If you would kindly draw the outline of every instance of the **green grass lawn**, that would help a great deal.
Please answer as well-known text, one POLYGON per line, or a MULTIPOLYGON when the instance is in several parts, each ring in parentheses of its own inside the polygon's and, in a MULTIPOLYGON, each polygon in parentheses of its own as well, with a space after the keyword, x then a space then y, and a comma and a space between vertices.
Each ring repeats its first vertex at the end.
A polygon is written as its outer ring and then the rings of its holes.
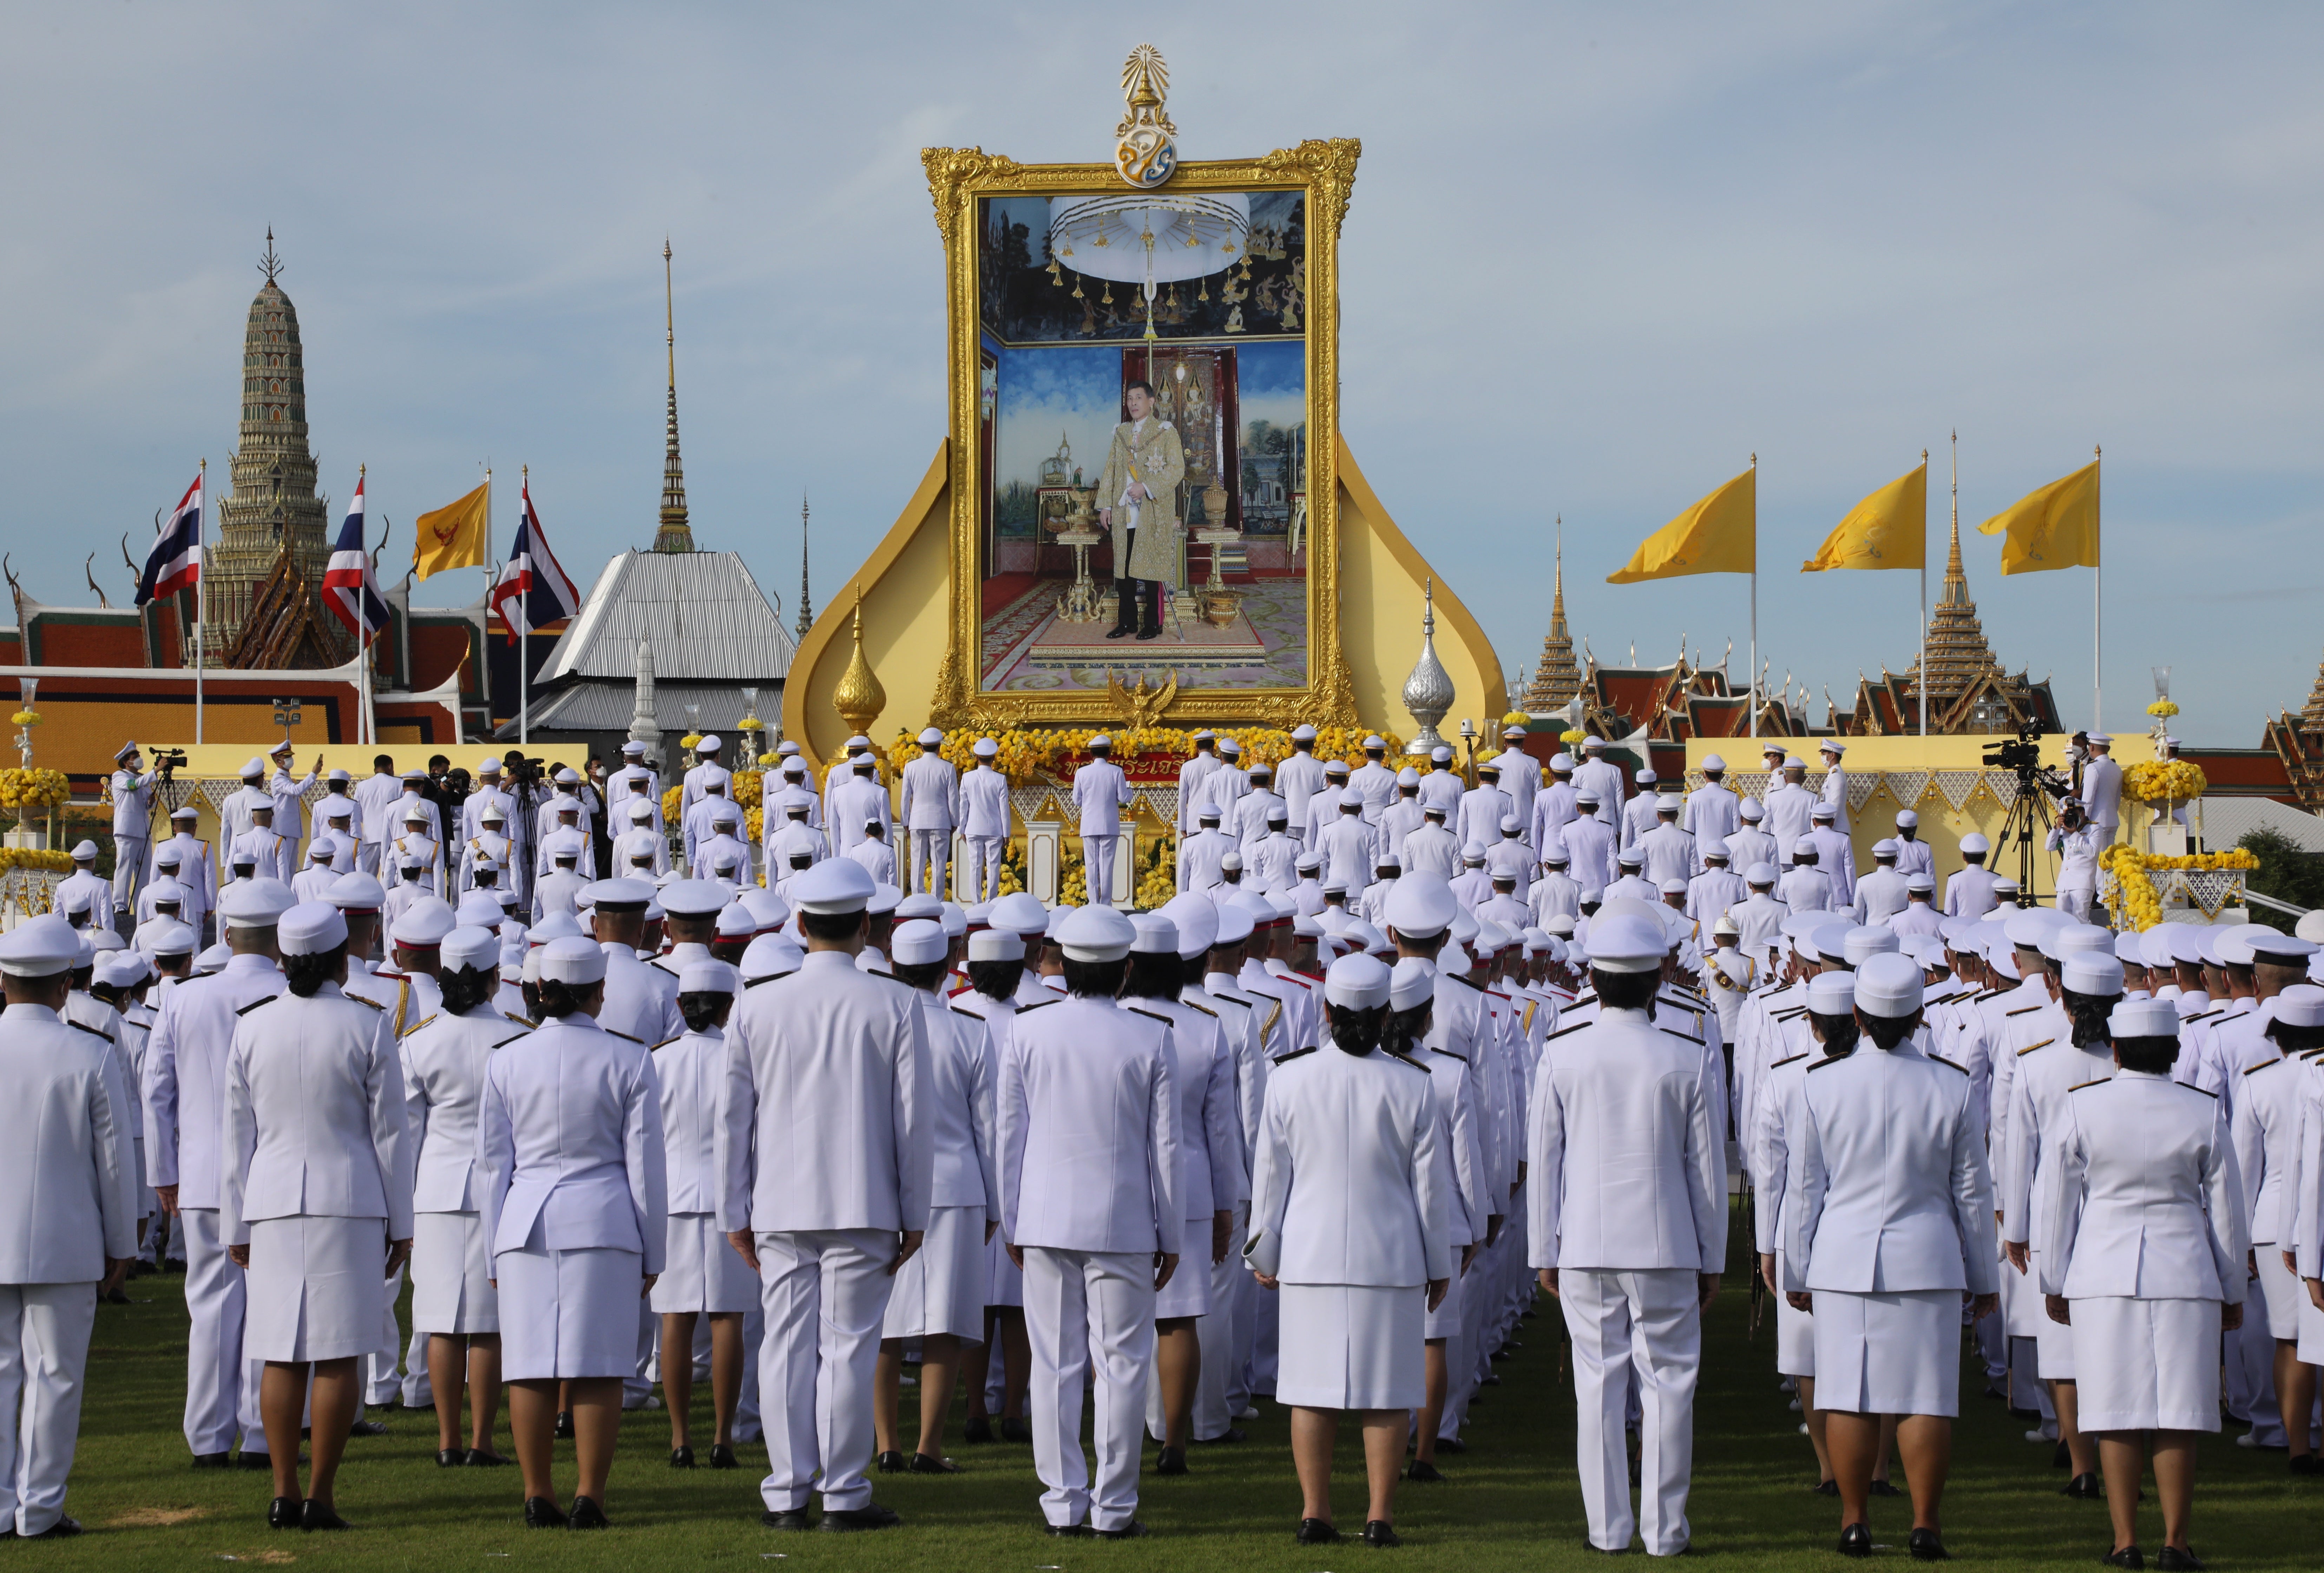
MULTIPOLYGON (((77 1540, 12 1546, 9 1559, 64 1568, 193 1568, 234 1560, 442 1573, 489 1573, 499 1560, 532 1568, 742 1568, 780 1560, 791 1568, 992 1569, 1019 1573, 1119 1568, 1190 1573, 1240 1568, 1337 1573, 1375 1559, 1450 1573, 1599 1564, 1582 1546, 1582 1517, 1573 1467, 1572 1403, 1554 1304, 1547 1299, 1473 1414, 1467 1456, 1443 1458, 1447 1485, 1405 1487, 1397 1504, 1403 1549, 1378 1553, 1354 1543, 1308 1550, 1290 1539, 1300 1504, 1287 1449, 1287 1412, 1267 1403, 1243 1445, 1195 1449, 1189 1477, 1147 1480, 1140 1514, 1156 1538, 1134 1544, 1053 1541, 1042 1535, 1028 1446, 953 1447, 966 1472, 952 1477, 878 1476, 877 1497, 902 1512, 903 1528, 873 1535, 776 1534, 757 1526, 761 1449, 736 1473, 668 1469, 668 1419, 657 1411, 628 1416, 606 1506, 616 1526, 607 1534, 533 1533, 522 1529, 517 1471, 438 1469, 432 1414, 390 1413, 389 1435, 351 1442, 338 1503, 356 1531, 336 1537, 267 1531, 267 1476, 192 1471, 180 1430, 184 1373, 180 1278, 135 1280, 129 1308, 100 1307, 82 1436, 67 1508, 92 1532, 77 1540)), ((1707 1342, 1691 1512, 1695 1554, 1737 1568, 1836 1567, 1837 1503, 1812 1495, 1813 1458, 1773 1376, 1772 1322, 1749 1337, 1746 1297, 1730 1292, 1713 1307, 1707 1342)), ((1957 1560, 2089 1565, 2107 1547, 2105 1506, 2058 1497, 2063 1477, 1972 1376, 1947 1504, 1947 1539, 1957 1560)), ((2251 1453, 2224 1436, 2204 1449, 2193 1541, 2214 1568, 2315 1568, 2324 1561, 2324 1488, 2292 1481, 2280 1454, 2251 1453)), ((1339 1501, 1342 1528, 1358 1528, 1364 1497, 1353 1435, 1342 1440, 1339 1501)), ((1899 1563, 1910 1512, 1902 1501, 1875 1503, 1875 1537, 1899 1563)), ((2151 1555, 2161 1536, 2151 1509, 2141 1531, 2151 1555)), ((569 1449, 559 1483, 571 1491, 569 1449)))

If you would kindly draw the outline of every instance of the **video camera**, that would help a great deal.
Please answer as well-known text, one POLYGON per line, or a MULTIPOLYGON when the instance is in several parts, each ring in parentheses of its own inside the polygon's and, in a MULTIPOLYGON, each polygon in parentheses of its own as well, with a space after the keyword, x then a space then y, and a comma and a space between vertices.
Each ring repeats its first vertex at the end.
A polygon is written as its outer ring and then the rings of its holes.
POLYGON ((2072 788, 2064 774, 2053 767, 2044 767, 2041 761, 2041 731, 2037 727, 2021 726, 2013 739, 1985 749, 1982 760, 1986 768, 2010 770, 2016 775, 2022 790, 2038 786, 2053 797, 2068 797, 2072 788))
POLYGON ((153 755, 154 768, 165 781, 169 780, 176 768, 187 766, 189 754, 183 749, 156 750, 153 755))

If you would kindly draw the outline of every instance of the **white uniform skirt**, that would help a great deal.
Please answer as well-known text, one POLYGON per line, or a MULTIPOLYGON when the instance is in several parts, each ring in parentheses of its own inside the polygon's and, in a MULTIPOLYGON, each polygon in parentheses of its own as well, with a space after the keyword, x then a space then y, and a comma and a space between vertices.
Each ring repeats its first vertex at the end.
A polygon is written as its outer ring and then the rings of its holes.
POLYGON ((1997 1269, 2001 1284, 2001 1304, 2006 1335, 2011 1338, 2038 1338, 2047 1318, 2038 1280, 2032 1273, 2021 1274, 2003 1257, 1997 1269))
MULTIPOLYGON (((1816 1321, 1813 1314, 1793 1309, 1784 1294, 1774 1295, 1779 1375, 1812 1378, 1816 1375, 1815 1332, 1816 1321)), ((1784 1282, 1782 1271, 1782 1253, 1778 1253, 1778 1283, 1784 1282)), ((1821 1292, 1815 1297, 1820 1305, 1821 1292)))
POLYGON ((298 1216, 252 1221, 244 1354, 247 1359, 302 1363, 367 1355, 393 1346, 382 1343, 383 1326, 392 1328, 385 1273, 385 1223, 383 1219, 298 1216))
POLYGON ((988 1269, 984 1304, 991 1306, 1023 1307, 1023 1271, 1007 1254, 1005 1236, 997 1230, 985 1249, 988 1269))
POLYGON ((668 1217, 666 1265, 650 1292, 650 1308, 655 1313, 746 1313, 759 1303, 760 1284, 722 1230, 717 1229, 715 1213, 672 1213, 668 1217))
POLYGON ((637 1368, 642 1259, 639 1253, 608 1247, 554 1250, 529 1244, 525 1248, 501 1252, 494 1257, 503 1320, 503 1377, 509 1381, 632 1377, 637 1368))
MULTIPOLYGON (((1433 1310, 1425 1310, 1424 1339, 1451 1339, 1462 1337, 1464 1332, 1463 1320, 1471 1275, 1482 1276, 1482 1258, 1471 1265, 1470 1274, 1458 1272, 1459 1257, 1464 1246, 1456 1244, 1452 1248, 1455 1271, 1443 1301, 1433 1310)), ((1423 1302, 1425 1307, 1425 1290, 1423 1302)))
POLYGON ((1183 1225, 1183 1256, 1169 1282, 1157 1292, 1153 1313, 1156 1319, 1202 1317, 1210 1311, 1210 1267, 1211 1215, 1205 1213, 1198 1219, 1189 1219, 1183 1225))
POLYGON ((1961 1292, 1950 1288, 1923 1291, 1857 1293, 1823 1290, 1813 1291, 1812 1316, 1816 1407, 1821 1410, 1864 1414, 1956 1416, 1959 1411, 1961 1292))
POLYGON ((948 1334, 975 1344, 982 1341, 988 1256, 984 1239, 985 1209, 981 1206, 931 1206, 921 1248, 898 1270, 885 1314, 882 1338, 898 1338, 948 1334))
POLYGON ((1329 1410, 1392 1410, 1416 1408, 1425 1399, 1425 1288, 1422 1286, 1389 1287, 1281 1283, 1278 1362, 1275 1398, 1278 1403, 1329 1410))
POLYGON ((2297 1356, 2302 1363, 2313 1366, 2324 1365, 2324 1310, 2319 1310, 2308 1298, 2303 1282, 2298 1311, 2297 1356))
POLYGON ((2218 1432, 2220 1429, 2220 1302, 2209 1300, 2097 1297, 2070 1301, 2071 1331, 2075 1343, 2080 1427, 2086 1432, 2156 1430, 2218 1432))
MULTIPOLYGON (((2043 1254, 2037 1249, 2030 1256, 2030 1268, 2025 1279, 2026 1297, 2037 1310, 2037 1374, 2042 1380, 2071 1380, 2077 1378, 2076 1336, 2073 1329, 2047 1316, 2046 1299, 2039 1290, 2043 1266, 2043 1254)), ((2004 1273, 2015 1271, 2005 1264, 2004 1273)))
MULTIPOLYGON (((2300 1311, 2309 1302, 2303 1281, 2283 1265, 2282 1250, 2271 1242, 2255 1247, 2258 1265, 2258 1285, 2264 1301, 2264 1329, 2269 1337, 2280 1340, 2296 1340, 2300 1335, 2300 1311)), ((2262 1310, 2247 1292, 2246 1323, 2256 1322, 2255 1313, 2262 1310)))
POLYGON ((492 1286, 493 1265, 480 1213, 472 1212, 422 1212, 415 1215, 411 1265, 413 1328, 417 1332, 455 1335, 498 1333, 500 1327, 497 1293, 492 1286))

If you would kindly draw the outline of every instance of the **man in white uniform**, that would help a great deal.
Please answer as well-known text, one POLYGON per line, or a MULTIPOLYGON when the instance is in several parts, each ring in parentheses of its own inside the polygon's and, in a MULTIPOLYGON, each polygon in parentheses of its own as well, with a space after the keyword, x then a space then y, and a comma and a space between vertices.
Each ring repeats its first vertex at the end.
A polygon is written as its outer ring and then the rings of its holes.
POLYGON ((927 1224, 934 1160, 922 1099, 928 1051, 920 1011, 910 990, 855 966, 868 936, 872 880, 853 860, 838 857, 815 866, 790 887, 809 952, 798 970, 742 994, 727 1026, 728 1076, 721 1104, 724 1159, 719 1225, 761 1280, 765 1331, 760 1359, 761 1413, 772 1470, 761 1486, 767 1528, 806 1529, 809 1492, 823 1493, 823 1528, 869 1531, 900 1522, 896 1512, 872 1502, 866 1471, 873 1458, 872 1390, 881 1332, 896 1270, 919 1248, 927 1224))
POLYGON ((78 1426, 83 1379, 97 1296, 117 1288, 136 1249, 137 1177, 128 1162, 130 1109, 115 1101, 124 1095, 105 1068, 106 1041, 59 1016, 70 986, 80 939, 60 917, 51 915, 25 922, 0 940, 7 1009, 0 1018, 0 1193, 12 1199, 15 1220, 0 1237, 0 1524, 12 1538, 63 1538, 81 1530, 62 1510, 78 1426))
POLYGON ((2119 827, 2119 802, 2122 781, 2121 767, 2111 759, 2111 735, 2098 731, 2086 737, 2091 755, 2083 767, 2081 799, 2086 817, 2103 845, 2115 840, 2119 827))
POLYGON ((2082 803, 2070 799, 2061 807, 2061 819, 2047 839, 2047 849, 2061 855, 2055 886, 2055 906, 2081 922, 2089 923, 2098 891, 2098 856, 2112 835, 2086 819, 2082 803))
POLYGON ((1805 762, 1795 755, 1787 755, 1782 762, 1783 782, 1768 786, 1763 803, 1763 830, 1775 840, 1778 867, 1789 867, 1797 842, 1809 833, 1812 823, 1812 810, 1818 799, 1804 786, 1805 762))
POLYGON ((1107 906, 1077 909, 1059 927, 1070 997, 1022 1008, 1011 1020, 996 1087, 1003 1229, 1010 1257, 1024 1269, 1026 1312, 1034 1354, 1030 1408, 1044 1518, 1053 1534, 1130 1539, 1147 1533, 1135 1516, 1144 1390, 1154 1355, 1154 1298, 1179 1266, 1182 1232, 1178 1123, 1168 1023, 1120 1006, 1115 999, 1136 931, 1127 917, 1107 906), (1097 1475, 1094 1488, 1079 1443, 1084 1387, 1095 1357, 1097 1475))
POLYGON ((1523 746, 1527 734, 1526 728, 1512 725, 1503 730, 1504 750, 1492 760, 1499 768, 1499 786, 1510 797, 1521 826, 1531 826, 1534 801, 1540 786, 1540 764, 1523 746))
POLYGON ((967 851, 966 901, 987 904, 1000 897, 1001 869, 1010 837, 1011 805, 1008 780, 993 766, 999 745, 991 738, 980 738, 973 747, 977 764, 959 784, 960 823, 967 851))
POLYGON ((1741 827, 1728 837, 1730 867, 1746 871, 1757 863, 1779 864, 1775 841, 1764 829, 1765 810, 1757 799, 1744 798, 1738 806, 1741 827))
POLYGON ((1918 838, 1918 815, 1913 809, 1900 810, 1895 818, 1895 842, 1897 850, 1897 871, 1908 878, 1915 872, 1929 873, 1933 879, 1933 853, 1928 844, 1918 838))
POLYGON ((1351 775, 1350 785, 1362 795, 1362 816, 1367 825, 1376 827, 1381 815, 1397 796, 1396 773, 1385 765, 1386 741, 1378 735, 1368 735, 1362 744, 1366 762, 1351 775))
POLYGON ((1125 774, 1110 760, 1111 738, 1102 732, 1090 741, 1091 760, 1075 770, 1072 789, 1079 814, 1079 832, 1084 851, 1087 898, 1090 904, 1111 906, 1114 898, 1115 862, 1120 841, 1120 818, 1131 800, 1125 774))
POLYGON ((1702 765, 1706 785, 1686 795, 1681 827, 1695 837, 1699 845, 1706 845, 1714 840, 1722 841, 1735 834, 1741 825, 1741 803, 1736 793, 1723 784, 1726 765, 1721 756, 1714 753, 1705 756, 1702 765))
POLYGON ((352 795, 360 811, 358 871, 381 876, 384 850, 401 828, 397 816, 402 790, 402 781, 394 772, 392 757, 383 754, 374 757, 374 774, 355 786, 352 795))
POLYGON ((1278 764, 1276 773, 1276 788, 1287 805, 1289 836, 1305 843, 1307 840, 1308 824, 1307 811, 1314 794, 1322 789, 1324 778, 1323 766, 1313 755, 1316 734, 1314 726, 1303 723, 1290 733, 1294 752, 1278 764))
POLYGON ((152 789, 159 772, 141 770, 142 758, 134 741, 126 742, 115 756, 116 769, 109 780, 109 793, 114 805, 113 832, 115 842, 115 869, 112 883, 112 906, 116 915, 111 925, 124 933, 131 925, 125 915, 135 911, 136 898, 147 876, 151 836, 152 789))
POLYGON ((1651 1012, 1669 944, 1661 924, 1623 914, 1593 923, 1587 945, 1600 1008, 1595 1020, 1554 1037, 1532 1099, 1528 1135, 1531 1259, 1544 1288, 1560 1300, 1573 1347, 1579 1465, 1591 1545, 1604 1551, 1625 1551, 1637 1530, 1650 1555, 1676 1555, 1689 1545, 1685 1504, 1692 1467, 1693 1397, 1701 1363, 1702 1313, 1718 1292, 1728 1233, 1724 1141, 1702 1046, 1654 1024, 1651 1012), (1633 1521, 1623 1425, 1633 1385, 1642 1404, 1640 1511, 1633 1521))
POLYGON ((962 804, 957 773, 940 755, 944 733, 931 726, 918 736, 922 755, 908 763, 902 771, 901 796, 902 818, 910 837, 904 889, 908 892, 927 892, 941 897, 945 894, 953 833, 961 818, 962 804))
POLYGON ((1223 766, 1216 752, 1216 733, 1206 727, 1195 732, 1193 739, 1194 753, 1179 768, 1176 828, 1182 838, 1191 833, 1208 778, 1223 766))
POLYGON ((1603 758, 1605 744, 1602 739, 1592 735, 1583 741, 1584 761, 1573 771, 1573 786, 1577 795, 1577 809, 1600 821, 1618 837, 1625 788, 1619 768, 1603 758), (1594 798, 1594 806, 1578 802, 1583 794, 1594 798))
POLYGON ((1893 840, 1883 839, 1873 845, 1875 869, 1856 883, 1852 911, 1858 925, 1883 924, 1904 908, 1907 903, 1907 879, 1896 868, 1898 847, 1893 840))
POLYGON ((1982 865, 1989 849, 1989 842, 1980 833, 1973 832, 1962 837, 1959 844, 1966 866, 1947 878, 1945 885, 1944 915, 1977 918, 1992 910, 1996 904, 1997 878, 1982 865))
POLYGON ((1821 800, 1834 809, 1834 828, 1844 836, 1851 833, 1851 823, 1849 812, 1846 772, 1840 764, 1846 745, 1835 740, 1827 740, 1820 745, 1820 755, 1826 773, 1821 783, 1821 800))

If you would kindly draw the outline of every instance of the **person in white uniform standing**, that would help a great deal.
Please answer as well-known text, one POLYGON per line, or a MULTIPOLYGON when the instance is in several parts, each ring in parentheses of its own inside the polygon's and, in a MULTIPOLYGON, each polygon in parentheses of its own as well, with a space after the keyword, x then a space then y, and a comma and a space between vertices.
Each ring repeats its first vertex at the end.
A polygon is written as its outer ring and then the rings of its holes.
POLYGON ((116 768, 109 779, 107 790, 114 806, 113 832, 115 844, 115 867, 111 890, 114 926, 124 932, 132 925, 120 915, 134 913, 147 875, 152 827, 152 790, 159 771, 141 771, 142 757, 137 744, 129 741, 115 755, 116 768))
POLYGON ((966 902, 989 903, 1000 898, 1001 869, 1009 842, 1011 804, 1008 779, 993 767, 999 746, 992 738, 979 738, 972 749, 977 764, 959 783, 960 827, 966 842, 968 867, 965 881, 955 878, 956 889, 964 883, 966 902))
POLYGON ((62 1512, 79 1423, 83 1379, 98 1294, 118 1288, 136 1248, 136 1177, 123 1163, 131 1109, 121 1105, 104 1062, 105 1042, 64 1022, 59 1014, 70 986, 78 938, 62 917, 51 914, 26 921, 0 939, 0 965, 7 1008, 0 1016, 0 1194, 14 1200, 11 1227, 0 1233, 0 1528, 14 1538, 60 1538, 79 1533, 81 1525, 62 1512))
POLYGON ((1026 1314, 1034 1353, 1029 1401, 1044 1521, 1052 1535, 1133 1539, 1148 1532, 1135 1516, 1144 1391, 1154 1352, 1154 1301, 1178 1269, 1183 1233, 1175 1060, 1168 1022, 1117 1003, 1136 932, 1129 918, 1107 906, 1075 909, 1058 928, 1068 997, 1020 1008, 1002 1051, 996 1090, 1003 1229, 1011 1258, 1023 1269, 1026 1314), (1094 1492, 1079 1440, 1084 1386, 1093 1358, 1097 1467, 1094 1492))
POLYGON ((1091 905, 1111 906, 1113 900, 1115 861, 1120 842, 1120 815, 1131 800, 1126 776, 1109 758, 1111 743, 1109 736, 1102 733, 1090 740, 1091 760, 1075 769, 1072 791, 1079 814, 1079 832, 1084 849, 1087 899, 1091 905))
POLYGON ((800 969, 745 994, 726 1026, 728 1079, 721 1107, 724 1163, 720 1225, 760 1279, 766 1329, 761 1352, 761 1402, 771 1469, 761 1486, 763 1525, 782 1531, 808 1528, 807 1497, 819 1489, 825 1529, 873 1531, 900 1522, 900 1515, 871 1499, 873 1393, 879 1341, 896 1273, 920 1249, 927 1225, 934 1154, 927 1126, 927 1045, 919 1007, 896 979, 859 970, 855 960, 869 940, 873 881, 858 862, 835 857, 795 878, 788 891, 808 948, 800 969))
POLYGON ((945 734, 938 729, 929 726, 918 736, 922 754, 904 766, 901 775, 901 815, 909 838, 904 890, 945 896, 953 832, 963 816, 959 778, 953 766, 940 756, 945 734))
POLYGON ((1868 956, 1853 976, 1853 1008, 1861 1040, 1852 1053, 1815 1062, 1800 1080, 1797 1129, 1787 1132, 1789 1223, 1784 1289, 1794 1309, 1813 1313, 1817 1393, 1841 1503, 1843 1556, 1869 1555, 1869 1489, 1880 1451, 1883 1416, 1902 1416, 1895 1433, 1912 1492, 1914 1521, 1908 1546, 1917 1560, 1943 1556, 1939 1513, 1959 1405, 1961 1302, 1967 1298, 1977 1319, 1998 1312, 1992 1191, 1972 1081, 1963 1069, 1915 1049, 1924 993, 1920 966, 1894 953, 1868 956))
POLYGON ((1277 1401, 1292 1408, 1292 1445, 1304 1502, 1296 1540, 1307 1545, 1336 1541, 1329 1492, 1333 1446, 1342 1413, 1354 1413, 1361 1425, 1370 1494, 1362 1541, 1374 1548, 1400 1544, 1392 1526, 1393 1497, 1412 1413, 1425 1398, 1425 1314, 1442 1302, 1454 1275, 1445 1181, 1452 1171, 1438 1154, 1446 1133, 1426 1066, 1379 1047, 1390 1001, 1391 970, 1372 956, 1351 954, 1331 964, 1324 989, 1331 1047, 1296 1049, 1278 1059, 1268 1085, 1255 1160, 1251 1235, 1243 1253, 1261 1287, 1282 1296, 1277 1401))
POLYGON ((1677 1555, 1690 1541, 1685 1504, 1692 1469, 1693 1397, 1701 1363, 1702 1313, 1718 1292, 1728 1234, 1724 1151, 1708 1060, 1700 1044, 1653 1025, 1652 1009, 1670 946, 1662 925, 1624 914, 1592 923, 1586 945, 1600 1010, 1595 1020, 1562 1036, 1533 1087, 1528 1129, 1530 1256, 1543 1288, 1559 1299, 1573 1345, 1580 1473, 1591 1546, 1621 1552, 1638 1532, 1650 1555, 1677 1555), (1633 1383, 1641 1403, 1641 1503, 1635 1521, 1629 1501, 1624 1421, 1633 1383))
POLYGON ((2218 1099, 2171 1079, 2181 1040, 2172 1001, 2119 1002, 2108 1017, 2116 1074, 2076 1089, 2067 1101, 2056 1180, 2042 1220, 2042 1289, 2049 1319, 2071 1328, 2083 1430, 2098 1438, 2113 1535, 2110 1564, 2143 1567, 2135 1533, 2139 1486, 2150 1450, 2164 1532, 2158 1568, 2201 1568, 2188 1540, 2199 1433, 2220 1430, 2219 1334, 2240 1326, 2245 1312, 2247 1238, 2227 1123, 2218 1099))
POLYGON ((384 1011, 341 992, 347 967, 347 924, 337 908, 319 901, 290 907, 277 921, 286 990, 244 1010, 234 1033, 226 1073, 219 1228, 232 1260, 249 1274, 245 1357, 266 1363, 260 1402, 274 1473, 269 1527, 330 1531, 348 1527, 336 1511, 335 1476, 361 1396, 359 1357, 377 1349, 385 1316, 387 1281, 408 1259, 412 1234, 412 1162, 398 1045, 384 1011), (311 1398, 312 1467, 302 1500, 297 1476, 300 1437, 311 1398))
POLYGON ((604 1496, 621 1420, 622 1382, 636 1367, 640 1303, 664 1266, 667 1232, 667 1177, 658 1081, 648 1048, 600 1028, 608 958, 596 942, 568 936, 540 948, 540 1027, 493 1053, 486 1064, 477 1136, 483 1211, 501 1310, 503 1363, 530 1528, 605 1528, 604 1496), (555 1504, 552 1468, 559 1383, 568 1383, 578 1481, 569 1513, 555 1504))
POLYGON ((2089 755, 2082 768, 2080 797, 2089 824, 2098 832, 2102 844, 2115 840, 2119 826, 2119 803, 2122 782, 2122 768, 2111 757, 2112 737, 2101 731, 2087 735, 2089 755))
POLYGON ((168 991, 147 1048, 143 1076, 149 1181, 184 1242, 189 1330, 185 1434, 198 1467, 226 1467, 238 1434, 242 1467, 271 1468, 259 1413, 258 1383, 243 1357, 246 1278, 227 1258, 219 1222, 226 1062, 239 1012, 282 990, 275 924, 291 904, 288 887, 269 878, 235 880, 221 893, 220 915, 233 956, 214 977, 194 979, 168 991))
POLYGON ((1834 829, 1844 837, 1852 833, 1848 800, 1847 777, 1841 763, 1846 745, 1835 740, 1828 739, 1820 745, 1821 759, 1825 770, 1821 790, 1821 801, 1833 808, 1834 829))

